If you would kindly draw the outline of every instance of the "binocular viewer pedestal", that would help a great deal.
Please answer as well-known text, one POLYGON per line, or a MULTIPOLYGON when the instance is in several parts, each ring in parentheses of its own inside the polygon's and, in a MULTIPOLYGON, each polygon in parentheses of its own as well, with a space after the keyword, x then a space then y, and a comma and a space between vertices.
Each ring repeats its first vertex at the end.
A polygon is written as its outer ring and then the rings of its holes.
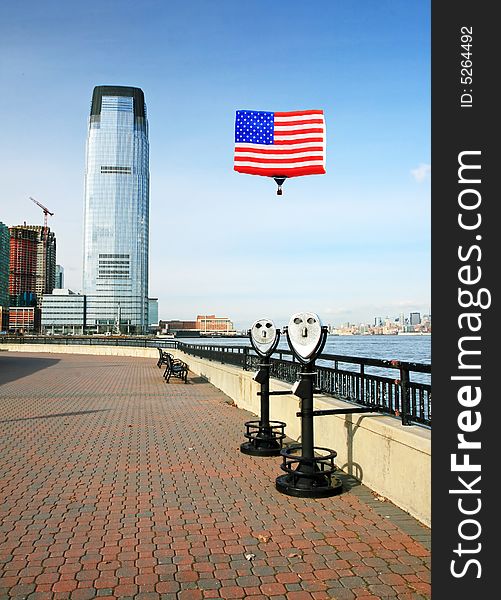
POLYGON ((304 454, 306 450, 300 445, 292 445, 280 451, 284 461, 280 468, 287 473, 278 477, 275 484, 277 490, 284 494, 297 497, 322 498, 334 496, 342 491, 342 482, 337 478, 333 476, 337 468, 334 461, 337 455, 335 451, 326 448, 314 447, 313 452, 318 456, 308 457, 304 454))
POLYGON ((314 446, 313 415, 314 417, 313 402, 314 382, 316 377, 313 361, 302 368, 299 381, 293 386, 293 392, 301 398, 301 444, 292 445, 282 450, 280 454, 283 458, 281 469, 286 473, 276 478, 276 489, 283 494, 298 497, 321 498, 329 497, 338 494, 342 491, 342 482, 334 476, 336 470, 335 459, 338 453, 333 450, 314 446))
POLYGON ((280 455, 284 458, 280 469, 286 473, 276 478, 276 489, 289 496, 319 498, 332 496, 342 491, 342 482, 334 476, 336 469, 335 460, 337 453, 333 450, 314 446, 313 419, 313 396, 315 388, 316 373, 314 369, 316 357, 321 353, 327 338, 327 328, 322 326, 317 315, 313 313, 296 313, 291 318, 285 330, 289 346, 302 367, 299 380, 295 383, 290 392, 269 392, 270 356, 279 344, 280 332, 269 319, 261 319, 255 322, 249 331, 252 346, 261 359, 258 370, 253 379, 260 384, 261 416, 259 421, 249 421, 245 423, 247 441, 239 447, 242 453, 258 456, 271 456, 280 455), (301 399, 301 443, 282 448, 286 423, 269 420, 269 396, 280 393, 292 393, 301 399))
POLYGON ((259 421, 249 421, 245 423, 246 431, 244 436, 248 441, 241 444, 240 451, 245 454, 256 456, 279 456, 282 449, 285 436, 284 431, 287 423, 279 421, 270 421, 269 416, 269 381, 270 361, 269 357, 262 357, 262 361, 257 372, 254 376, 254 380, 260 384, 261 389, 259 394, 261 399, 261 417, 259 421))
POLYGON ((260 421, 249 421, 245 423, 246 431, 244 435, 248 441, 241 444, 240 449, 241 453, 257 456, 279 456, 282 449, 285 436, 284 430, 287 423, 279 421, 270 421, 269 416, 270 409, 269 400, 270 357, 278 345, 280 337, 280 332, 270 319, 261 319, 254 322, 249 332, 251 343, 255 351, 261 359, 258 370, 253 377, 254 381, 260 384, 260 421))
POLYGON ((245 454, 256 456, 279 456, 283 447, 283 439, 286 437, 284 431, 286 423, 278 421, 268 421, 267 425, 257 421, 249 421, 245 423, 246 431, 244 435, 248 441, 241 444, 240 451, 245 454))

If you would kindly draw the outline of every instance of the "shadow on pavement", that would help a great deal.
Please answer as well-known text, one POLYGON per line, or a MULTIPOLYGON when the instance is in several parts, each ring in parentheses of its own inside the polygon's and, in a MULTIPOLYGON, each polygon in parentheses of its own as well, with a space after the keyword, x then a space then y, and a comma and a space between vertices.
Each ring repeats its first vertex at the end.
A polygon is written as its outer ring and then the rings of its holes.
POLYGON ((208 383, 208 379, 207 379, 203 377, 200 376, 196 377, 188 378, 188 383, 193 384, 199 384, 208 383))
POLYGON ((360 481, 351 475, 340 470, 337 470, 334 474, 334 476, 341 480, 343 485, 343 492, 347 492, 361 485, 360 481))
POLYGON ((37 419, 44 419, 48 418, 61 417, 74 416, 94 413, 103 412, 109 411, 111 409, 98 409, 94 410, 89 410, 70 412, 49 414, 45 415, 27 417, 23 417, 10 419, 1 420, 0 423, 23 421, 37 419))
POLYGON ((4 384, 27 376, 31 374, 49 367, 53 366, 58 363, 61 359, 40 357, 28 357, 20 355, 17 353, 8 353, 0 352, 0 386, 4 384))

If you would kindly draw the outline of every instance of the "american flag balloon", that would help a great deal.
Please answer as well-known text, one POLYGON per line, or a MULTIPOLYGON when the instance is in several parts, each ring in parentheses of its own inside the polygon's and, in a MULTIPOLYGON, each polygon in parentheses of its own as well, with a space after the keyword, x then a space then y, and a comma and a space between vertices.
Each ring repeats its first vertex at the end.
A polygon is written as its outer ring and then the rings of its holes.
POLYGON ((325 173, 326 139, 325 122, 323 110, 307 110, 287 112, 277 112, 238 110, 236 114, 235 129, 235 141, 234 170, 241 173, 282 178, 325 173))

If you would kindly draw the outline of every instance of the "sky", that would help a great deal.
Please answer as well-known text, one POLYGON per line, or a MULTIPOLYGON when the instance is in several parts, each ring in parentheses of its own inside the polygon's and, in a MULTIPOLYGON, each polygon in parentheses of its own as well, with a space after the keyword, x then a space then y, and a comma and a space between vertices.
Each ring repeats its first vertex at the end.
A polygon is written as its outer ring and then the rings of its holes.
POLYGON ((92 92, 95 85, 123 85, 143 88, 148 113, 150 150, 150 296, 159 298, 159 319, 195 320, 197 313, 229 317, 238 329, 248 328, 256 319, 269 318, 284 326, 294 312, 316 312, 324 324, 373 323, 375 318, 430 311, 430 1, 417 0, 361 0, 273 1, 136 0, 28 1, 0 5, 0 111, 2 122, 0 138, 0 221, 8 225, 43 224, 43 211, 28 199, 32 196, 55 213, 48 221, 57 238, 57 262, 65 268, 65 287, 81 291, 82 274, 85 147, 92 92), (235 111, 240 109, 274 111, 324 109, 327 132, 326 174, 287 179, 282 197, 276 195, 276 183, 270 178, 236 173, 233 169, 235 111))

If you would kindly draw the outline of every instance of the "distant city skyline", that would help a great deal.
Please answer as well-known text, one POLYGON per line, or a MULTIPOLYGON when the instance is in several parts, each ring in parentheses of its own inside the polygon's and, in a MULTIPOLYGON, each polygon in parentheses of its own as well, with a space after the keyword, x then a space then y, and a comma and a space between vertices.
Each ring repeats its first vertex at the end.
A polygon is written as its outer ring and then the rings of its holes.
MULTIPOLYGON (((424 323, 427 327, 431 328, 431 312, 429 309, 427 312, 421 313, 414 311, 407 313, 400 313, 397 315, 374 316, 371 318, 353 321, 326 321, 322 319, 322 324, 332 328, 355 327, 370 327, 385 326, 386 324, 410 327, 424 323), (412 315, 419 315, 419 319, 412 323, 412 315), (403 322, 399 319, 403 318, 403 322)), ((195 319, 187 320, 181 320, 166 318, 159 321, 179 323, 182 322, 185 328, 196 328, 195 319)), ((290 315, 288 318, 274 321, 277 327, 284 327, 289 321, 290 315)), ((249 327, 235 323, 234 329, 237 331, 246 331, 249 327)), ((226 315, 218 318, 232 322, 231 315, 226 315)), ((197 320, 203 319, 205 315, 198 315, 197 320)), ((214 315, 206 315, 207 318, 211 317, 214 318, 214 315)))
POLYGON ((374 316, 430 311, 430 5, 424 1, 351 4, 322 0, 312 7, 295 0, 284 7, 257 0, 253 9, 225 0, 214 6, 200 1, 144 2, 140 11, 132 0, 67 4, 52 0, 42 3, 29 1, 0 8, 0 42, 4 57, 0 69, 4 84, 0 104, 4 119, 0 155, 4 169, 0 220, 8 225, 42 224, 42 213, 28 198, 34 196, 54 213, 48 221, 58 240, 57 262, 65 268, 65 286, 79 292, 82 288, 84 151, 90 90, 99 85, 137 86, 144 90, 149 107, 151 192, 149 294, 158 299, 160 319, 191 319, 202 312, 229 317, 240 330, 263 316, 284 324, 298 309, 317 312, 324 323, 371 322, 374 316), (287 180, 279 198, 272 180, 233 172, 234 122, 236 110, 290 111, 303 109, 324 109, 327 135, 326 174, 287 180), (275 26, 263 28, 262 13, 275 26))

